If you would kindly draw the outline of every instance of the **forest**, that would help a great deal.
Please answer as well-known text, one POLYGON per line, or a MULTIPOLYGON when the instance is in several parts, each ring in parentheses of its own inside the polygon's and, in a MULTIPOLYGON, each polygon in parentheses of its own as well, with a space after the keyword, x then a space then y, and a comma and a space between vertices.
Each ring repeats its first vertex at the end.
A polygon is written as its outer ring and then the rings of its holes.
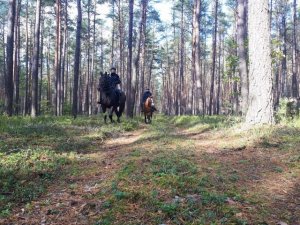
POLYGON ((300 95, 300 62, 300 8, 296 0, 0 0, 0 224, 98 224, 189 224, 238 224, 300 225, 300 95), (106 123, 107 110, 112 117, 118 116, 117 123, 106 123), (146 89, 151 91, 151 97, 144 99, 146 89), (118 75, 117 83, 113 83, 114 69, 118 75))
MULTIPOLYGON (((97 103, 99 96, 97 89, 100 72, 109 71, 112 66, 116 67, 122 81, 122 88, 127 94, 127 116, 139 115, 140 107, 138 103, 145 88, 151 88, 161 112, 168 115, 245 115, 248 108, 249 86, 248 29, 248 6, 246 1, 164 1, 160 3, 149 1, 124 2, 115 0, 111 1, 40 1, 20 0, 11 2, 2 1, 0 6, 1 20, 1 81, 1 90, 0 97, 1 111, 9 115, 66 115, 71 113, 73 104, 76 104, 76 114, 93 115, 100 111, 97 103), (167 11, 158 7, 170 7, 167 11), (79 59, 75 55, 77 46, 79 59), (159 17, 163 14, 164 21, 159 17)), ((274 109, 278 109, 281 100, 292 97, 296 99, 299 95, 298 73, 299 69, 298 34, 298 14, 296 1, 292 2, 285 0, 273 0, 269 3, 270 31, 271 55, 272 64, 271 75, 272 94, 274 109)), ((260 50, 258 42, 252 47, 260 50)))

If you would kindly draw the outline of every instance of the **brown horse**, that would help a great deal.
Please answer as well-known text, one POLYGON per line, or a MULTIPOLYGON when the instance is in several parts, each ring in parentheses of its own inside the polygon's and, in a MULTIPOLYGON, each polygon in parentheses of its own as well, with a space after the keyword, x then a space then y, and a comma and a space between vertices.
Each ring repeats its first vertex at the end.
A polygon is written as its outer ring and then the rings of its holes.
POLYGON ((144 116, 145 122, 146 124, 150 124, 152 121, 152 117, 153 113, 155 110, 153 98, 151 95, 150 97, 148 97, 144 103, 144 116))

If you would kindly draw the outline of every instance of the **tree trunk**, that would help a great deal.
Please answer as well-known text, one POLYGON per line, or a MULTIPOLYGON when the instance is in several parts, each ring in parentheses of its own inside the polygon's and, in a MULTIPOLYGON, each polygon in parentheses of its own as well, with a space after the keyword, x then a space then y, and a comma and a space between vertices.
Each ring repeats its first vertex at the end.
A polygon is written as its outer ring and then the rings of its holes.
POLYGON ((215 18, 214 25, 213 42, 212 47, 213 45, 212 66, 212 71, 211 82, 210 91, 209 108, 209 115, 212 115, 213 111, 212 112, 213 108, 214 90, 215 79, 216 65, 216 54, 217 40, 217 36, 218 18, 218 0, 215 0, 215 4, 214 15, 215 18))
MULTIPOLYGON (((137 50, 137 56, 135 60, 135 67, 136 77, 138 81, 139 79, 141 85, 140 92, 139 91, 136 93, 142 93, 140 94, 141 96, 144 90, 144 75, 143 73, 144 71, 142 67, 143 66, 143 62, 145 55, 145 34, 146 30, 145 27, 146 25, 147 9, 148 0, 142 0, 141 3, 142 4, 141 8, 142 8, 140 24, 139 31, 139 38, 137 50), (140 60, 142 57, 142 62, 140 65, 140 60)), ((140 108, 140 104, 137 104, 137 110, 138 112, 140 108)))
POLYGON ((77 22, 76 41, 75 57, 74 70, 74 75, 73 94, 73 101, 72 112, 75 119, 77 117, 78 103, 78 91, 79 71, 80 64, 81 38, 82 17, 81 6, 81 0, 77 0, 77 9, 78 13, 77 22))
POLYGON ((6 93, 5 100, 6 112, 8 116, 12 116, 13 112, 13 95, 14 91, 13 76, 13 71, 14 41, 15 15, 16 17, 16 0, 9 0, 9 4, 8 19, 7 39, 6 54, 7 54, 6 58, 7 72, 5 78, 5 95, 6 93))
POLYGON ((56 41, 55 60, 55 69, 56 79, 56 83, 55 108, 55 115, 58 116, 62 114, 61 103, 62 98, 61 97, 62 86, 61 85, 61 2, 60 0, 56 0, 56 41))
POLYGON ((15 94, 14 92, 15 100, 15 114, 18 115, 20 110, 20 97, 19 93, 20 75, 20 16, 21 4, 21 0, 18 0, 16 12, 15 25, 15 35, 14 60, 14 88, 15 94))
POLYGON ((31 110, 31 117, 35 117, 37 116, 38 104, 38 76, 39 60, 40 40, 40 20, 41 4, 40 0, 37 0, 36 5, 36 17, 35 24, 34 43, 34 47, 32 65, 32 91, 31 110))
POLYGON ((24 115, 30 114, 29 113, 29 36, 28 19, 29 15, 28 10, 28 0, 27 0, 26 7, 26 22, 25 20, 26 28, 26 45, 25 62, 25 91, 24 108, 24 115))
POLYGON ((134 107, 134 98, 135 94, 132 89, 132 55, 133 29, 133 14, 134 0, 129 0, 129 27, 128 50, 128 56, 127 75, 127 94, 128 98, 127 103, 127 116, 131 117, 132 118, 133 117, 134 107))
POLYGON ((184 112, 185 107, 184 88, 184 60, 185 48, 184 43, 185 45, 184 30, 185 32, 184 25, 184 2, 185 1, 181 0, 181 16, 180 35, 180 60, 179 75, 180 83, 179 81, 180 87, 179 91, 181 92, 179 100, 180 100, 179 107, 179 115, 183 114, 184 112))
POLYGON ((90 31, 90 10, 91 0, 88 0, 88 12, 87 25, 88 29, 87 38, 87 70, 85 95, 85 113, 86 111, 87 115, 91 115, 90 92, 91 85, 90 84, 90 48, 90 36, 91 38, 90 31))
POLYGON ((112 32, 111 47, 111 57, 110 61, 112 66, 113 66, 115 62, 114 61, 114 52, 115 36, 115 0, 111 0, 112 2, 112 32))
POLYGON ((201 89, 201 80, 200 49, 200 16, 201 0, 195 0, 194 2, 193 17, 193 21, 192 42, 192 92, 192 108, 193 114, 196 114, 199 109, 195 109, 199 104, 195 103, 200 101, 201 89))
POLYGON ((270 32, 268 8, 268 0, 263 0, 259 1, 253 0, 249 0, 249 58, 250 62, 249 81, 249 105, 246 117, 246 122, 249 124, 270 124, 274 123, 273 106, 273 101, 272 82, 273 84, 271 60, 270 32), (261 46, 258 49, 257 46, 261 46))
MULTIPOLYGON (((44 54, 44 38, 43 33, 39 36, 41 36, 41 42, 40 46, 41 50, 40 51, 41 56, 40 57, 40 81, 39 88, 38 109, 38 113, 40 116, 41 112, 42 96, 43 80, 43 70, 44 54)), ((44 20, 42 16, 41 21, 41 31, 45 30, 44 29, 44 20)), ((40 14, 43 15, 43 14, 44 13, 40 14)))
POLYGON ((61 94, 61 104, 63 108, 63 106, 66 100, 65 98, 66 96, 66 84, 65 86, 66 80, 65 76, 66 72, 66 60, 67 56, 68 36, 68 14, 68 0, 65 0, 64 11, 64 22, 63 35, 62 54, 61 59, 62 57, 61 63, 62 61, 61 72, 61 89, 62 87, 61 94))
POLYGON ((279 98, 285 96, 287 96, 286 79, 287 79, 287 35, 286 18, 286 14, 287 6, 288 5, 284 4, 284 8, 282 12, 281 25, 280 33, 282 44, 282 50, 283 56, 281 60, 281 75, 279 80, 278 81, 278 91, 279 93, 277 99, 278 97, 277 103, 279 103, 279 98))
POLYGON ((298 56, 297 45, 297 31, 296 33, 297 25, 297 2, 298 1, 294 0, 293 5, 293 58, 292 56, 293 61, 292 66, 293 64, 293 68, 292 73, 293 71, 292 78, 292 97, 296 98, 299 96, 298 83, 298 72, 297 74, 298 66, 298 60, 297 54, 298 56))
POLYGON ((246 23, 245 18, 246 20, 245 13, 246 15, 245 8, 245 0, 238 0, 238 9, 237 30, 237 40, 238 50, 237 52, 239 61, 238 66, 239 64, 239 73, 241 81, 241 107, 242 115, 245 115, 247 111, 248 103, 248 77, 247 68, 246 57, 247 59, 245 44, 247 31, 246 30, 246 23))

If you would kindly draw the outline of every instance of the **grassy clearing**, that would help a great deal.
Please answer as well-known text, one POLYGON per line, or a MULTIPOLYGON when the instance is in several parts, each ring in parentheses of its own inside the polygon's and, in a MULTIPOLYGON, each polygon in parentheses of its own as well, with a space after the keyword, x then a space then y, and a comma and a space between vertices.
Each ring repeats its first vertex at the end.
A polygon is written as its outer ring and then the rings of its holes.
POLYGON ((138 127, 138 121, 131 120, 118 124, 103 125, 103 119, 98 117, 80 117, 74 121, 71 117, 40 117, 33 119, 29 117, 14 117, 10 118, 2 116, 0 127, 0 218, 9 216, 12 208, 17 204, 29 202, 36 198, 46 190, 47 186, 61 177, 66 176, 74 171, 80 166, 80 162, 87 159, 83 155, 96 151, 104 139, 123 132, 133 130, 138 127))

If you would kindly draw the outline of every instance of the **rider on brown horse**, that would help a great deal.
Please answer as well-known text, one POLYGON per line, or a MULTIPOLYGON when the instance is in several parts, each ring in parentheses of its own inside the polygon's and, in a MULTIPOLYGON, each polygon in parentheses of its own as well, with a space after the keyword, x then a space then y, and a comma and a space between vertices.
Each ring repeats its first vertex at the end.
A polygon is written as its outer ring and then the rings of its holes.
MULTIPOLYGON (((148 97, 152 97, 152 93, 151 93, 149 88, 148 88, 144 91, 141 101, 141 111, 144 112, 144 104, 146 101, 148 97)), ((152 112, 157 111, 157 110, 153 104, 151 107, 152 112)))

